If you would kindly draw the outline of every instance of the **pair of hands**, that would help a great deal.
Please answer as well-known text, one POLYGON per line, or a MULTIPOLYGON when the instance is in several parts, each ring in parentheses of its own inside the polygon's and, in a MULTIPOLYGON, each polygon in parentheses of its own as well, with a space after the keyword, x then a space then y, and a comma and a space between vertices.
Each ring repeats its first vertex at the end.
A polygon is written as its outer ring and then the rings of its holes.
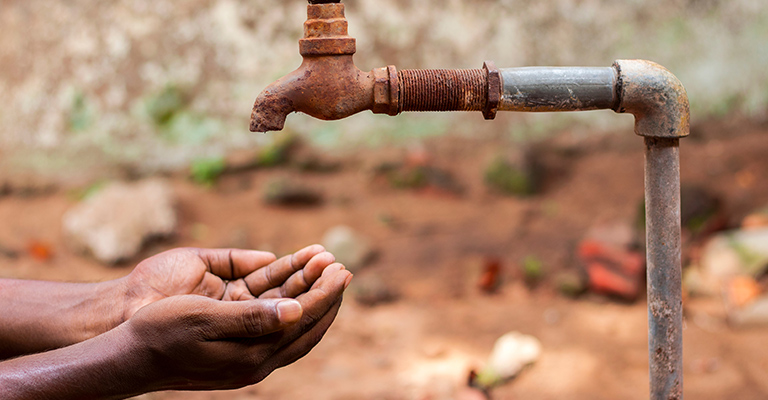
POLYGON ((261 381, 275 369, 289 364, 304 356, 318 343, 333 321, 341 304, 343 292, 353 276, 318 244, 279 259, 269 252, 242 250, 178 249, 159 254, 140 263, 126 279, 127 296, 124 319, 128 321, 116 329, 133 351, 138 352, 154 384, 142 391, 167 390, 212 390, 238 388, 261 381))

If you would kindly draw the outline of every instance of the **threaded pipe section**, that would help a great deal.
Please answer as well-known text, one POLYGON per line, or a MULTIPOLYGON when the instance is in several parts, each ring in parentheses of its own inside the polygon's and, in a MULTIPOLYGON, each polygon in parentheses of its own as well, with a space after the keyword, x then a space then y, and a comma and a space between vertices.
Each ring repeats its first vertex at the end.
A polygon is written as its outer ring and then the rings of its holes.
POLYGON ((482 111, 488 98, 488 92, 486 74, 482 69, 454 70, 437 69, 425 70, 404 70, 398 71, 398 77, 400 84, 400 98, 399 111, 482 111))

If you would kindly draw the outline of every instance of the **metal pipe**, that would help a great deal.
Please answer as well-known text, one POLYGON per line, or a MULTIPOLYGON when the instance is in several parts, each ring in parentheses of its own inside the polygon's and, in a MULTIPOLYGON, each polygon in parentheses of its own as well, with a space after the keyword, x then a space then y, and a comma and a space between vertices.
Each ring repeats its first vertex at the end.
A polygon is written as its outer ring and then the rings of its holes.
POLYGON ((677 78, 663 67, 655 63, 639 60, 620 60, 613 65, 619 73, 620 102, 616 112, 627 112, 635 115, 635 133, 645 138, 645 182, 647 282, 648 299, 650 391, 652 400, 682 399, 683 378, 682 359, 682 291, 679 139, 689 134, 690 116, 688 99, 685 89, 677 78))
POLYGON ((648 300, 650 379, 650 387, 651 399, 682 399, 683 372, 682 367, 682 333, 681 242, 679 155, 679 139, 645 137, 645 179, 646 241, 648 300))
POLYGON ((503 85, 503 91, 499 111, 522 111, 539 112, 562 111, 577 111, 601 109, 615 109, 618 102, 617 83, 617 69, 610 67, 599 68, 579 67, 528 67, 522 68, 500 69, 503 85))

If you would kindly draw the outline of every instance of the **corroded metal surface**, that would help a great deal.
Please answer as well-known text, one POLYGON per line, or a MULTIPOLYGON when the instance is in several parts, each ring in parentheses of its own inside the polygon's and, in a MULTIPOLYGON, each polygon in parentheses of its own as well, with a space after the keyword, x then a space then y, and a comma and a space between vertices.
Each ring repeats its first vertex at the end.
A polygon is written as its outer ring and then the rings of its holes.
POLYGON ((645 187, 648 305, 650 376, 650 391, 652 400, 682 399, 683 371, 682 366, 682 288, 681 249, 680 188, 679 161, 679 139, 645 137, 645 187))
POLYGON ((422 70, 402 70, 398 72, 401 90, 400 111, 482 111, 486 104, 488 95, 486 75, 482 69, 458 70, 435 69, 426 69, 422 70))
POLYGON ((304 26, 304 37, 299 41, 301 56, 353 55, 356 51, 356 40, 348 35, 348 22, 344 14, 345 5, 341 4, 325 4, 323 5, 309 5, 307 11, 308 16, 304 26))
POLYGON ((690 113, 687 93, 680 81, 669 71, 660 65, 650 61, 640 60, 619 60, 614 63, 614 67, 619 71, 620 105, 615 110, 620 113, 628 112, 634 115, 636 119, 635 130, 636 134, 646 137, 655 137, 676 138, 688 136, 690 128, 690 113))
POLYGON ((500 71, 492 61, 486 61, 483 66, 483 69, 486 75, 487 99, 483 112, 484 118, 487 120, 494 120, 497 113, 501 99, 502 93, 502 80, 500 71))

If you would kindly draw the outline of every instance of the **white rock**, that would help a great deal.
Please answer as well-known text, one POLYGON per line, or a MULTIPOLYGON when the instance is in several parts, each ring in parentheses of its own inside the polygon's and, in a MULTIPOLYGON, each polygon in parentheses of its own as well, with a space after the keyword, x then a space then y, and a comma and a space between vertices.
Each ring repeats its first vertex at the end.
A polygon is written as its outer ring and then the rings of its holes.
POLYGON ((351 227, 340 225, 328 230, 323 237, 322 244, 326 250, 332 253, 336 257, 336 261, 345 265, 348 270, 353 272, 362 268, 372 255, 373 251, 369 242, 365 237, 355 232, 351 227))
POLYGON ((741 327, 753 327, 768 326, 768 296, 764 296, 747 305, 742 309, 737 309, 729 310, 729 320, 734 326, 741 327))
POLYGON ((176 232, 177 220, 174 208, 174 193, 166 182, 154 179, 136 183, 112 183, 68 211, 63 218, 63 230, 70 244, 80 251, 89 252, 101 262, 114 263, 134 256, 139 252, 144 241, 150 237, 167 236, 176 232))
POLYGON ((627 248, 633 245, 636 240, 636 230, 629 221, 618 220, 607 223, 599 223, 592 226, 587 233, 585 237, 605 244, 615 246, 618 248, 627 248))
POLYGON ((715 278, 721 280, 740 275, 755 275, 765 270, 768 263, 768 228, 751 230, 727 232, 713 237, 706 245, 703 251, 701 260, 702 272, 715 278))
POLYGON ((540 342, 537 338, 517 332, 512 332, 504 335, 497 340, 494 346, 492 353, 484 370, 491 372, 501 380, 509 379, 515 376, 526 366, 535 362, 540 356, 542 351, 542 347, 540 342))

